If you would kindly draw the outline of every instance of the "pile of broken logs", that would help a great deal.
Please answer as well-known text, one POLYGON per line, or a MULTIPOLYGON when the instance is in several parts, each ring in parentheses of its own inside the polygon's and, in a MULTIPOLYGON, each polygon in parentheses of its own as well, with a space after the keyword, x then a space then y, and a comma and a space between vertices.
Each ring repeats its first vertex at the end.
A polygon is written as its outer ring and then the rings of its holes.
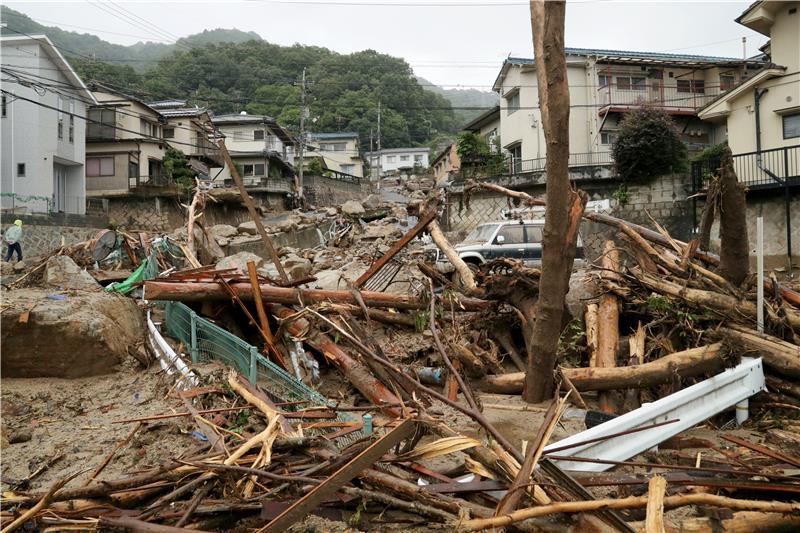
MULTIPOLYGON (((117 528, 151 532, 239 530, 284 531, 311 514, 359 525, 360 516, 373 510, 363 527, 379 531, 388 525, 470 531, 485 530, 562 531, 566 528, 617 531, 758 531, 799 528, 800 457, 769 449, 733 434, 722 437, 739 447, 737 453, 708 443, 703 462, 667 450, 652 461, 620 461, 614 465, 628 471, 590 476, 564 471, 556 462, 599 459, 562 455, 564 448, 545 449, 569 402, 620 415, 735 365, 744 356, 763 357, 769 392, 759 396, 760 405, 795 412, 800 408, 800 351, 796 334, 800 327, 800 295, 772 278, 765 281, 766 300, 761 327, 753 283, 735 288, 716 271, 718 258, 693 244, 676 241, 662 228, 648 229, 599 213, 585 213, 583 217, 618 228, 620 245, 609 241, 599 262, 589 271, 596 285, 596 297, 584 303, 583 318, 564 327, 560 363, 552 375, 561 393, 540 409, 545 418, 531 440, 520 446, 485 417, 479 391, 518 395, 524 384, 524 361, 534 307, 523 305, 536 297, 540 271, 509 260, 494 261, 469 274, 475 287, 452 284, 421 264, 420 270, 432 279, 425 295, 365 291, 360 288, 417 235, 426 229, 449 258, 453 252, 429 213, 347 290, 313 290, 260 277, 251 263, 247 273, 203 267, 171 273, 143 283, 145 299, 183 301, 208 317, 220 316, 222 307, 243 314, 267 357, 288 371, 286 333, 302 342, 342 375, 363 398, 358 404, 290 405, 232 372, 227 376, 224 403, 207 404, 201 388, 183 392, 197 400, 183 412, 119 422, 140 425, 179 415, 192 419, 209 440, 163 464, 122 479, 102 479, 100 468, 85 487, 68 487, 66 478, 44 493, 8 493, 3 496, 2 531, 11 531, 32 520, 48 530, 117 528), (429 332, 432 358, 446 371, 443 384, 430 385, 408 366, 388 356, 374 334, 376 321, 385 327, 429 332), (466 415, 483 438, 461 434, 446 423, 443 411, 466 415), (456 453, 458 467, 439 471, 420 462, 456 453), (665 519, 664 511, 687 506, 723 511, 665 519), (370 414, 342 422, 338 413, 370 414)), ((779 439, 797 439, 790 425, 773 434, 779 439)))

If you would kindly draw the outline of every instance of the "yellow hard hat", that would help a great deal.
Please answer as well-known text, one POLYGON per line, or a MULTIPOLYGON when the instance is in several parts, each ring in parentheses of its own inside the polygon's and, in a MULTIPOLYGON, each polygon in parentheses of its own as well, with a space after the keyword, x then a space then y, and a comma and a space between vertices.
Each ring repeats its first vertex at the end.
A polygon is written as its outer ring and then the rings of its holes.
POLYGON ((22 225, 22 221, 18 219, 14 221, 14 225, 21 227, 22 225))

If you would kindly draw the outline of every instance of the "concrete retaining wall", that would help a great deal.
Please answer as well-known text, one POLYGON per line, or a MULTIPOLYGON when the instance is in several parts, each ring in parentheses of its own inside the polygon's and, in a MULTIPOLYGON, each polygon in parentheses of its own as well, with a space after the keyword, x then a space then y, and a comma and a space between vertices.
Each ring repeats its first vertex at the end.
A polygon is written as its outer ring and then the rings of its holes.
MULTIPOLYGON (((23 235, 20 241, 24 258, 33 258, 47 253, 61 246, 63 239, 63 244, 69 245, 84 241, 92 237, 101 229, 108 227, 108 219, 104 217, 98 217, 58 213, 49 215, 17 215, 3 216, 1 223, 4 232, 17 218, 23 221, 23 235)), ((2 246, 3 257, 6 252, 6 246, 2 246)))
POLYGON ((319 206, 333 206, 342 204, 349 200, 358 200, 370 193, 370 184, 363 179, 361 184, 355 183, 351 183, 321 176, 304 176, 304 192, 309 202, 314 205, 319 206))

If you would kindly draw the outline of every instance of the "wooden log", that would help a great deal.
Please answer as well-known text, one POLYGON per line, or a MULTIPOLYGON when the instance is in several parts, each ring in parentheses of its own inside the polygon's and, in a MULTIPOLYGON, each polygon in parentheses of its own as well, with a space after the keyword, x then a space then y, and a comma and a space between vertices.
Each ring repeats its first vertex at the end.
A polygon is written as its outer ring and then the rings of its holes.
POLYGON ((736 326, 719 328, 718 332, 722 335, 731 339, 749 349, 757 351, 763 359, 766 366, 781 375, 796 379, 800 378, 800 347, 777 338, 755 331, 736 326))
POLYGON ((590 303, 586 305, 585 316, 585 328, 587 344, 590 356, 589 362, 589 366, 593 367, 597 366, 596 361, 598 337, 599 305, 595 303, 590 303))
MULTIPOLYGON (((616 367, 616 355, 619 348, 619 313, 620 303, 618 297, 612 293, 608 292, 600 296, 598 315, 598 328, 597 351, 595 362, 596 368, 611 368, 616 367)), ((614 281, 619 279, 620 264, 619 253, 613 242, 609 240, 605 242, 602 260, 602 278, 614 281)), ((599 395, 599 406, 602 411, 612 413, 616 412, 615 396, 609 392, 604 392, 599 395)), ((574 382, 570 376, 570 380, 574 382)))
POLYGON ((645 533, 665 533, 664 516, 664 500, 667 483, 665 477, 658 475, 654 475, 650 480, 648 486, 648 495, 646 510, 645 533))
MULTIPOLYGON (((519 510, 503 516, 486 519, 474 519, 461 522, 459 531, 476 531, 501 526, 506 526, 525 519, 560 513, 576 513, 592 511, 603 509, 633 509, 645 507, 648 501, 648 495, 613 499, 601 499, 589 501, 562 502, 519 510)), ((711 506, 736 510, 748 510, 778 513, 800 513, 800 503, 788 503, 772 501, 746 500, 708 494, 698 493, 664 497, 664 509, 671 509, 691 505, 700 505, 711 506)))
MULTIPOLYGON (((329 337, 323 333, 310 327, 307 321, 301 318, 294 318, 286 323, 288 331, 297 337, 304 336, 304 341, 322 354, 339 369, 352 385, 377 406, 383 406, 387 404, 393 407, 382 407, 383 411, 393 417, 399 417, 401 413, 399 409, 393 406, 400 405, 400 400, 363 365, 348 355, 329 337)), ((280 318, 288 318, 295 314, 293 310, 277 305, 268 305, 270 311, 280 318)))
MULTIPOLYGON (((720 370, 725 367, 724 358, 725 353, 722 343, 715 343, 710 345, 674 353, 644 364, 625 367, 603 368, 561 368, 564 375, 568 377, 578 391, 601 390, 615 390, 629 388, 646 388, 670 382, 676 375, 682 378, 686 378, 720 370)), ((481 389, 490 392, 509 394, 521 393, 524 379, 524 373, 510 373, 504 375, 488 377, 482 381, 481 389)))
MULTIPOLYGON (((186 282, 144 281, 146 297, 152 300, 164 300, 190 302, 199 302, 229 300, 230 296, 223 286, 214 282, 186 282)), ((264 301, 270 303, 292 305, 326 302, 342 303, 354 305, 359 305, 351 290, 300 289, 263 284, 259 286, 264 301)), ((375 307, 417 310, 427 309, 428 303, 420 299, 404 295, 389 293, 366 291, 360 292, 366 306, 375 307)), ((455 311, 478 311, 491 308, 495 303, 485 300, 470 298, 460 298, 455 301, 452 307, 455 311)), ((251 302, 254 298, 253 287, 247 282, 233 282, 228 285, 243 300, 251 302)))

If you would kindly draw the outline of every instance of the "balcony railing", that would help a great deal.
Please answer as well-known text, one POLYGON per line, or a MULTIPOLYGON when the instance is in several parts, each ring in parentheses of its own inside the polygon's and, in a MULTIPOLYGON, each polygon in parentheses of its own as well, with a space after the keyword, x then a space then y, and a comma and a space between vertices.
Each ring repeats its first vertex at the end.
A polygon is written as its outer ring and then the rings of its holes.
MULTIPOLYGON (((596 166, 609 166, 613 165, 612 152, 590 152, 588 153, 574 153, 570 154, 568 164, 569 168, 574 168, 596 166)), ((511 159, 508 160, 508 172, 513 175, 536 172, 544 172, 546 164, 546 158, 541 158, 525 160, 511 159)))
MULTIPOLYGON (((733 155, 733 166, 740 183, 751 189, 767 189, 794 186, 800 186, 800 145, 794 146, 733 155)), ((708 180, 719 173, 721 161, 719 157, 692 162, 692 178, 695 191, 706 190, 708 180)))
POLYGON ((706 85, 701 82, 696 82, 685 85, 669 85, 662 82, 644 79, 641 83, 610 83, 598 89, 598 99, 601 109, 611 107, 626 107, 648 105, 660 107, 670 111, 695 112, 709 103, 720 95, 734 87, 715 85, 706 85))

